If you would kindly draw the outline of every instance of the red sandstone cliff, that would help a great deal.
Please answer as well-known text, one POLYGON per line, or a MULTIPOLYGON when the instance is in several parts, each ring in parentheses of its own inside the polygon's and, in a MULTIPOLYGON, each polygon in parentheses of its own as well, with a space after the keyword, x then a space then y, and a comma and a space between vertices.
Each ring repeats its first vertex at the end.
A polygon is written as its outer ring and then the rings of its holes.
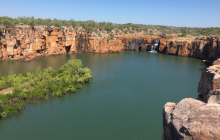
POLYGON ((32 28, 26 27, 24 28, 18 27, 13 29, 10 34, 5 28, 1 34, 0 32, 0 60, 9 60, 7 59, 15 60, 19 60, 23 59, 28 60, 35 58, 36 56, 49 55, 66 53, 91 52, 101 53, 110 52, 118 52, 120 51, 125 47, 121 40, 112 40, 106 41, 108 40, 95 36, 97 35, 91 35, 87 34, 84 30, 78 31, 71 29, 65 29, 61 31, 56 27, 44 29, 45 28, 32 28))
POLYGON ((211 37, 204 37, 196 39, 188 38, 181 38, 183 37, 171 39, 165 40, 166 39, 160 40, 160 42, 161 44, 159 48, 159 51, 163 53, 176 55, 181 56, 193 57, 195 58, 202 59, 215 60, 220 57, 220 37, 215 37, 209 36, 211 37))
POLYGON ((4 27, 0 35, 0 60, 22 60, 20 59, 31 60, 37 56, 48 55, 60 54, 65 53, 72 53, 91 52, 98 53, 115 52, 119 52, 124 49, 128 50, 143 51, 150 51, 151 47, 155 40, 160 40, 157 50, 162 53, 175 55, 182 56, 192 57, 201 59, 214 60, 220 57, 220 37, 205 37, 196 39, 192 37, 185 38, 181 37, 167 35, 162 37, 157 36, 141 35, 125 36, 115 35, 115 39, 107 41, 107 37, 99 37, 94 33, 88 33, 83 30, 78 30, 76 31, 72 28, 65 29, 61 30, 55 27, 49 28, 38 27, 34 28, 26 27, 17 27, 12 29, 10 33, 4 27))

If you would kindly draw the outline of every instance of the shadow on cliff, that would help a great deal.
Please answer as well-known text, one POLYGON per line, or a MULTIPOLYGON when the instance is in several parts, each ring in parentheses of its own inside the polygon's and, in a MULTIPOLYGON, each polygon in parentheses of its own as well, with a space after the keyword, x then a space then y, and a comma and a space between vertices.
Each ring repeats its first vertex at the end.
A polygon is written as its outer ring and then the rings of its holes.
POLYGON ((69 53, 71 46, 65 46, 66 53, 69 53))
POLYGON ((78 36, 77 37, 78 42, 76 48, 77 46, 77 52, 86 52, 90 51, 89 48, 88 44, 87 46, 87 42, 89 38, 89 36, 87 39, 87 36, 82 34, 81 34, 78 36))
MULTIPOLYGON (((208 63, 202 63, 201 61, 201 65, 208 67, 212 65, 208 63)), ((198 70, 203 71, 207 69, 205 68, 202 68, 198 70)))

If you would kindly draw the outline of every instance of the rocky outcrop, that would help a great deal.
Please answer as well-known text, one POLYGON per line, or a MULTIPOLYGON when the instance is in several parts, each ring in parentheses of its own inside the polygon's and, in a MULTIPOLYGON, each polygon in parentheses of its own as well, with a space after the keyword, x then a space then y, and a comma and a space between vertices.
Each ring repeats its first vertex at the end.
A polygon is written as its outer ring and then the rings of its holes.
POLYGON ((164 117, 163 126, 163 140, 216 140, 220 139, 220 109, 220 105, 215 102, 211 102, 211 101, 207 103, 202 102, 195 99, 187 98, 179 102, 176 106, 174 105, 170 106, 171 103, 168 103, 164 106, 163 111, 163 119, 164 117))
MULTIPOLYGON (((213 93, 212 89, 213 90, 215 90, 220 89, 220 65, 214 65, 212 66, 211 66, 205 70, 203 72, 199 83, 198 92, 200 93, 198 98, 203 101, 206 102, 208 101, 208 97, 210 94, 214 94, 218 92, 213 93)), ((215 64, 218 63, 219 60, 216 61, 218 62, 214 62, 215 64)))
POLYGON ((199 93, 198 100, 190 98, 184 99, 177 104, 173 103, 168 103, 164 105, 163 112, 163 140, 216 140, 220 139, 220 64, 220 59, 219 59, 212 64, 216 64, 210 67, 203 71, 199 84, 198 91, 199 93))
POLYGON ((159 52, 166 53, 167 49, 167 45, 166 40, 165 38, 161 38, 160 41, 159 48, 159 52))

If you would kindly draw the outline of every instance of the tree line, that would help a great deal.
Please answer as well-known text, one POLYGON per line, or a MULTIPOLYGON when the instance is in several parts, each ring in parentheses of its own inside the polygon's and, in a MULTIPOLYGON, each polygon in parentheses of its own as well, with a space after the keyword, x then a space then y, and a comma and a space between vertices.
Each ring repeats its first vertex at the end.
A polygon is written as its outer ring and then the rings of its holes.
POLYGON ((214 27, 208 28, 200 28, 180 27, 168 26, 158 25, 154 25, 134 24, 132 23, 120 24, 108 22, 97 22, 92 20, 82 21, 77 21, 72 18, 73 19, 67 20, 63 20, 46 18, 46 19, 32 17, 28 17, 24 16, 25 17, 11 18, 6 16, 2 16, 1 18, 0 16, 0 24, 1 26, 5 26, 9 28, 14 27, 20 25, 26 25, 34 27, 35 26, 45 26, 43 27, 53 26, 61 28, 64 27, 80 28, 80 27, 86 30, 87 32, 94 31, 94 32, 103 31, 112 32, 110 31, 115 30, 116 33, 121 32, 125 33, 124 34, 137 32, 141 32, 145 34, 151 34, 149 35, 156 34, 183 34, 184 37, 187 34, 196 36, 203 35, 207 36, 210 35, 220 35, 220 28, 218 27, 212 28, 214 27))

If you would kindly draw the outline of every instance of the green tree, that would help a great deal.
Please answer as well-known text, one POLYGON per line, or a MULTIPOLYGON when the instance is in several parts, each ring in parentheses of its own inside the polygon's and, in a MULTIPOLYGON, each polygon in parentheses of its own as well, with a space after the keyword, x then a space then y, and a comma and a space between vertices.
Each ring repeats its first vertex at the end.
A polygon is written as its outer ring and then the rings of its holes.
POLYGON ((35 25, 35 18, 32 16, 29 20, 29 25, 33 28, 35 25))
POLYGON ((38 25, 44 25, 45 24, 45 20, 41 18, 37 18, 39 19, 35 19, 35 24, 38 25))

